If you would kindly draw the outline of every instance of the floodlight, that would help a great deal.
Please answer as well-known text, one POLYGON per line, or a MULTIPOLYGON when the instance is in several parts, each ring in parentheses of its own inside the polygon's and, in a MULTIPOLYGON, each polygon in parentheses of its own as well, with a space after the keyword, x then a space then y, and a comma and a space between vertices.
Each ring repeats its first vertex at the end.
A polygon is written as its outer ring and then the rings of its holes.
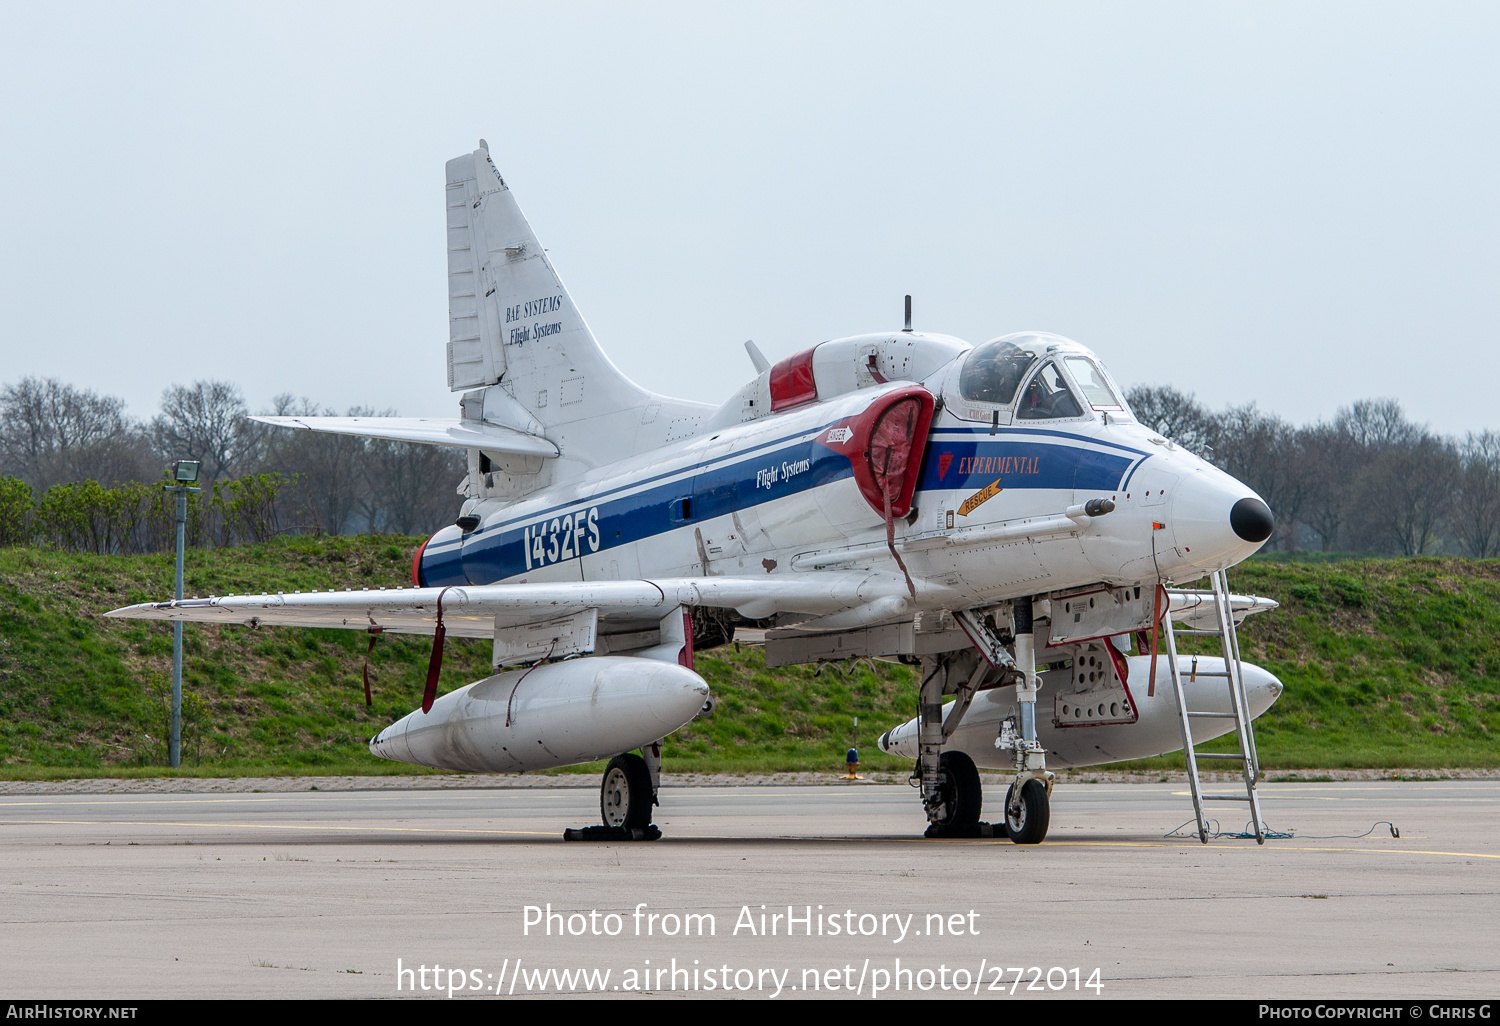
POLYGON ((200 466, 200 461, 188 460, 181 460, 176 463, 175 480, 181 483, 191 483, 196 481, 200 466))

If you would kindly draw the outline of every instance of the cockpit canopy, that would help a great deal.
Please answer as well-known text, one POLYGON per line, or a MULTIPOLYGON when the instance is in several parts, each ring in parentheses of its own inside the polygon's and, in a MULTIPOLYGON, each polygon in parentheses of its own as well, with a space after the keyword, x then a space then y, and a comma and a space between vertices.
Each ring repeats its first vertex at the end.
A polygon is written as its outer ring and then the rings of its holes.
POLYGON ((963 398, 973 401, 1010 405, 1027 371, 1036 360, 1033 354, 1002 338, 987 342, 971 350, 965 359, 959 377, 959 389, 963 398))
POLYGON ((1100 412, 1128 412, 1118 389, 1094 356, 1084 347, 1061 336, 1045 333, 1026 332, 1003 336, 974 347, 963 357, 955 379, 949 376, 950 407, 957 416, 978 420, 1002 419, 1031 420, 1080 418, 1088 407, 1100 412))

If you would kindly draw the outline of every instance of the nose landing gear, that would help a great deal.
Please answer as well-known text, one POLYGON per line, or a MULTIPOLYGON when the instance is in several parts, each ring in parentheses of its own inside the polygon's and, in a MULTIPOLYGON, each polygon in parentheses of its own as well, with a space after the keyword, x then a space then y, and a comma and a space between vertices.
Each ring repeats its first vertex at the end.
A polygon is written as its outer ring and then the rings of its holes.
POLYGON ((1004 646, 991 623, 969 611, 954 615, 974 643, 975 648, 924 660, 920 695, 918 773, 929 824, 926 837, 1009 837, 1018 844, 1038 844, 1045 838, 1050 822, 1050 793, 1053 776, 1045 769, 1045 751, 1037 739, 1035 711, 1039 682, 1036 672, 1031 599, 1025 598, 1013 602, 1011 639, 1004 646), (978 771, 971 757, 959 750, 941 751, 961 722, 975 693, 988 682, 992 686, 1006 670, 1014 678, 1020 723, 1007 717, 994 746, 1013 752, 1016 777, 1006 796, 1004 824, 981 823, 982 791, 978 771), (947 692, 958 696, 945 714, 941 702, 947 692))

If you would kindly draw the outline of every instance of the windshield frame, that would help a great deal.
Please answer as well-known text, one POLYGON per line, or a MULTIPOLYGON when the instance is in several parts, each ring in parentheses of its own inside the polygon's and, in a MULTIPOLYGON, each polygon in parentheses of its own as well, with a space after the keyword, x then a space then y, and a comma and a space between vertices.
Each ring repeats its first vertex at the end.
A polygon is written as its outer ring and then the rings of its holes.
POLYGON ((1081 399, 1084 406, 1100 413, 1123 413, 1127 411, 1121 392, 1099 360, 1091 354, 1080 352, 1066 352, 1057 354, 1061 370, 1068 378, 1075 394, 1075 399, 1081 399), (1100 380, 1115 402, 1108 404, 1094 403, 1087 390, 1069 365, 1071 360, 1081 360, 1088 364, 1098 375, 1100 380))
POLYGON ((1063 362, 1064 353, 1046 353, 1039 359, 1039 364, 1026 378, 1024 384, 1017 390, 1014 421, 1031 423, 1086 420, 1092 418, 1092 408, 1080 398, 1080 390, 1069 374, 1063 362), (1079 412, 1060 416, 1025 416, 1018 405, 1033 385, 1051 365, 1057 378, 1079 412))

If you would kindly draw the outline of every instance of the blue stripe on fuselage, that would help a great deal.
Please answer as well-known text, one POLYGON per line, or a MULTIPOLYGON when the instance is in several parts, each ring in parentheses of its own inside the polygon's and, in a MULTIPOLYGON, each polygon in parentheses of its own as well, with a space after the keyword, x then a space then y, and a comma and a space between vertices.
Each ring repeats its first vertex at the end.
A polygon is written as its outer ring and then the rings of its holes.
POLYGON ((1001 427, 993 429, 989 426, 957 427, 951 425, 932 429, 931 436, 935 442, 951 438, 960 439, 972 436, 986 436, 999 439, 1020 437, 1031 438, 1042 436, 1060 438, 1127 452, 1139 456, 1149 455, 1146 451, 1109 440, 1060 430, 1031 427, 1001 427))
POLYGON ((1115 490, 1133 459, 1084 447, 1009 439, 983 441, 971 438, 937 439, 929 443, 919 484, 920 490, 957 489, 987 485, 997 480, 1004 489, 1115 490))
MULTIPOLYGON (((738 453, 718 456, 699 464, 690 463, 625 484, 606 488, 590 496, 590 504, 599 505, 604 499, 670 478, 694 477, 703 472, 705 467, 722 462, 737 464, 747 459, 758 460, 769 454, 761 451, 799 438, 809 440, 821 434, 831 424, 825 424, 814 429, 801 431, 752 444, 747 452, 756 454, 752 457, 738 453)), ((481 533, 506 530, 512 526, 564 513, 578 504, 575 500, 559 503, 480 528, 481 533)), ((685 480, 678 483, 685 485, 685 480)))
MULTIPOLYGON (((730 463, 700 467, 691 478, 660 482, 624 495, 618 490, 542 511, 535 516, 469 538, 462 548, 462 580, 437 580, 434 571, 426 574, 429 585, 496 582, 555 564, 686 527, 850 477, 852 470, 849 459, 815 442, 813 437, 730 463), (683 517, 682 499, 691 501, 687 517, 683 517)), ((450 563, 442 568, 450 573, 459 569, 450 563)))
MULTIPOLYGON (((490 583, 685 527, 850 477, 850 460, 815 442, 827 425, 761 444, 751 456, 719 456, 705 463, 652 474, 638 482, 610 487, 587 499, 552 504, 471 534, 462 545, 424 558, 424 581, 430 586, 490 583), (689 516, 682 518, 681 499, 690 499, 689 516)), ((992 437, 984 430, 936 429, 927 443, 918 490, 955 489, 984 486, 999 478, 1002 488, 1116 490, 1135 458, 1076 445, 1023 440, 1015 435, 1047 435, 1147 455, 1136 450, 1060 432, 1012 429, 992 437), (951 456, 946 472, 942 472, 943 455, 951 456)))

